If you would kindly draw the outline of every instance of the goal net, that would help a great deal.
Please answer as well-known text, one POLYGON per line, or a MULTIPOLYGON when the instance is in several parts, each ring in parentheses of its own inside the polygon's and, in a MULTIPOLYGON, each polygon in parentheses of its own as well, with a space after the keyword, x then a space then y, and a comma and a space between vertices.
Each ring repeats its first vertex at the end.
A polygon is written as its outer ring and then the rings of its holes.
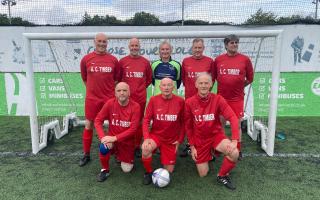
MULTIPOLYGON (((190 56, 193 38, 203 38, 205 42, 205 50, 204 54, 213 58, 225 52, 223 39, 226 35, 235 34, 240 37, 239 51, 249 56, 254 66, 255 76, 253 84, 246 87, 245 106, 245 115, 242 125, 251 138, 260 142, 262 147, 271 157, 273 153, 277 108, 277 100, 280 71, 280 52, 281 30, 253 30, 239 31, 190 31, 168 32, 114 32, 106 33, 109 39, 107 51, 119 59, 128 54, 128 42, 131 37, 140 37, 141 47, 140 54, 152 61, 159 59, 158 46, 162 40, 168 39, 173 47, 172 58, 182 63, 183 58, 190 56)), ((31 108, 30 117, 32 148, 34 155, 47 146, 48 142, 55 137, 59 139, 70 131, 72 127, 83 124, 83 109, 85 94, 85 89, 81 79, 79 63, 83 56, 94 50, 93 39, 96 33, 25 33, 26 46, 27 76, 29 83, 31 108)), ((183 84, 178 91, 179 95, 184 96, 184 89, 183 84)), ((152 87, 148 87, 148 97, 152 92, 152 87)))

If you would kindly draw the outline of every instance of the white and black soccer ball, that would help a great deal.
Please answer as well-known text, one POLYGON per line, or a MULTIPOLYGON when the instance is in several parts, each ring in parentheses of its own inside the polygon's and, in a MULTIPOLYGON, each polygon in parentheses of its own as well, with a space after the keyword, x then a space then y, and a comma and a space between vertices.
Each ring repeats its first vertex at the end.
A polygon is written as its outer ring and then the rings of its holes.
POLYGON ((152 181, 155 186, 158 187, 162 188, 163 187, 167 186, 170 182, 170 176, 169 172, 165 169, 164 168, 160 168, 158 169, 157 169, 153 172, 152 177, 152 181))

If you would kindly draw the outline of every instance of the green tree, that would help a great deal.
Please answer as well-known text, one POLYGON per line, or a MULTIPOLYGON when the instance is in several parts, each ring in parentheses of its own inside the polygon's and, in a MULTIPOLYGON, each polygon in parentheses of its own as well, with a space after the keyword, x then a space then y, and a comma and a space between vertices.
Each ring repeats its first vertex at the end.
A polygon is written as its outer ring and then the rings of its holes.
POLYGON ((89 15, 86 11, 84 15, 82 18, 81 23, 80 21, 79 25, 90 25, 91 21, 92 20, 90 15, 89 15))
POLYGON ((244 24, 255 25, 270 25, 277 24, 277 17, 274 13, 270 12, 262 12, 264 11, 260 8, 255 14, 251 15, 251 17, 250 18, 246 20, 244 24))
POLYGON ((280 17, 277 21, 278 24, 320 24, 320 20, 317 20, 309 16, 305 17, 298 15, 293 15, 289 17, 280 17))
POLYGON ((11 19, 11 23, 10 25, 9 19, 6 14, 0 14, 0 25, 3 26, 11 26, 9 25, 16 26, 30 26, 34 25, 34 24, 28 21, 24 20, 20 17, 12 17, 11 19))
POLYGON ((117 19, 116 17, 107 15, 105 16, 94 15, 92 18, 86 11, 84 15, 82 18, 81 22, 78 24, 76 25, 94 26, 100 26, 117 25, 122 25, 123 23, 122 21, 117 19))
POLYGON ((0 14, 0 25, 10 25, 9 22, 9 20, 6 14, 0 14))
POLYGON ((116 17, 107 15, 104 17, 104 23, 105 21, 106 25, 120 25, 124 23, 122 21, 117 19, 116 17))
POLYGON ((161 25, 162 23, 157 16, 154 15, 149 13, 143 12, 137 12, 139 13, 135 13, 134 17, 132 19, 128 20, 126 20, 127 23, 131 25, 145 26, 152 25, 161 25))

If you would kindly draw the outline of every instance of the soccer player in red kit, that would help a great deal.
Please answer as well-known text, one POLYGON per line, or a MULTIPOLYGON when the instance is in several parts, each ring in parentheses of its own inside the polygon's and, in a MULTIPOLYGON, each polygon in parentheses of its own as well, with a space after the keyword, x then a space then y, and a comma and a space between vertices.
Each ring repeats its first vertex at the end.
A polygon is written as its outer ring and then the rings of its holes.
POLYGON ((192 45, 192 56, 185 58, 182 63, 182 81, 184 85, 185 89, 185 99, 187 99, 191 97, 196 94, 197 94, 197 90, 195 86, 195 82, 198 75, 200 73, 206 72, 210 74, 212 73, 213 66, 214 62, 212 58, 208 57, 203 54, 205 48, 203 39, 199 38, 197 38, 193 40, 192 45))
POLYGON ((222 96, 211 93, 210 89, 212 86, 212 79, 210 75, 205 73, 199 75, 196 81, 196 88, 198 89, 198 93, 192 97, 186 100, 184 117, 185 119, 185 127, 191 150, 191 155, 196 164, 197 170, 200 177, 206 176, 209 170, 209 165, 208 163, 212 158, 211 150, 214 149, 224 154, 225 155, 220 169, 217 178, 218 183, 225 185, 229 189, 235 190, 235 186, 233 185, 229 176, 229 172, 236 166, 239 154, 237 147, 237 143, 239 138, 238 119, 231 108, 222 96), (221 115, 226 119, 230 121, 232 135, 231 140, 225 136, 219 116, 221 115))
POLYGON ((84 156, 80 159, 79 166, 83 166, 87 164, 90 160, 90 150, 92 142, 93 132, 93 123, 96 116, 103 106, 107 100, 111 99, 114 95, 114 90, 115 84, 119 78, 119 67, 118 60, 113 56, 107 53, 107 36, 103 33, 98 33, 95 37, 94 41, 95 47, 95 51, 84 56, 82 59, 80 64, 81 76, 86 88, 85 107, 85 126, 82 137, 83 146, 83 150, 84 156))
POLYGON ((151 84, 152 80, 152 71, 150 63, 147 59, 140 55, 139 54, 140 48, 140 44, 139 39, 133 38, 129 41, 129 45, 128 45, 130 53, 129 55, 119 60, 121 81, 126 82, 130 87, 130 98, 136 102, 139 103, 141 111, 140 115, 141 119, 140 118, 141 123, 135 137, 136 153, 136 157, 141 157, 140 147, 142 138, 142 120, 144 113, 146 102, 147 95, 146 88, 151 84))
POLYGON ((238 125, 240 134, 240 138, 237 147, 240 152, 239 160, 242 158, 241 147, 241 120, 243 116, 244 108, 244 88, 248 85, 252 83, 254 75, 253 67, 251 61, 249 57, 238 52, 239 38, 235 35, 228 35, 224 40, 225 47, 227 52, 219 56, 215 59, 214 70, 214 74, 213 78, 217 81, 218 94, 224 97, 238 118, 238 125))
MULTIPOLYGON (((203 53, 205 48, 204 44, 204 40, 200 38, 197 38, 193 40, 192 45, 192 56, 185 58, 182 63, 182 81, 184 85, 185 89, 185 99, 187 99, 191 97, 196 94, 197 94, 197 90, 195 86, 195 81, 198 75, 199 74, 205 72, 211 74, 212 72, 214 62, 211 58, 204 55, 203 53)), ((186 148, 181 152, 180 156, 183 157, 187 156, 190 149, 188 144, 186 144, 186 148)))
MULTIPOLYGON (((130 94, 129 85, 123 82, 121 82, 116 85, 115 92, 115 97, 107 101, 95 119, 94 124, 100 141, 108 147, 108 149, 111 149, 111 153, 114 153, 119 161, 121 161, 121 167, 124 172, 129 172, 133 169, 134 154, 135 144, 134 139, 136 131, 139 125, 140 115, 140 105, 129 98, 130 94), (103 127, 104 120, 108 120, 109 124, 108 130, 105 134, 103 127)), ((100 151, 100 162, 102 167, 101 171, 97 177, 97 181, 102 182, 106 180, 109 175, 109 167, 110 153, 103 155, 100 151)))
POLYGON ((173 94, 174 86, 173 80, 169 78, 163 78, 160 83, 161 94, 151 97, 147 107, 145 116, 143 122, 143 134, 144 140, 142 146, 142 161, 146 171, 143 182, 146 185, 150 184, 152 180, 152 154, 158 147, 160 151, 161 162, 167 170, 171 173, 173 172, 176 161, 176 154, 179 144, 183 142, 184 136, 183 114, 184 112, 184 100, 180 97, 173 94), (151 129, 149 130, 151 121, 153 121, 151 129))

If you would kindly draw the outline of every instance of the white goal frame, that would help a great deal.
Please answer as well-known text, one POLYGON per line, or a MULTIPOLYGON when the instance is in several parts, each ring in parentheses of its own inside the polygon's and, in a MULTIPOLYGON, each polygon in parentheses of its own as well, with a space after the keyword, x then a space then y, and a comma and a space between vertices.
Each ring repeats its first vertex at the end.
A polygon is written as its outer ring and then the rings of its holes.
MULTIPOLYGON (((251 138, 255 140, 257 139, 257 133, 261 135, 261 146, 269 156, 273 156, 274 152, 274 142, 275 138, 278 96, 278 92, 280 73, 280 62, 282 30, 244 30, 222 31, 184 31, 159 32, 105 32, 109 39, 129 39, 133 37, 137 37, 142 39, 153 38, 159 39, 164 38, 170 39, 173 38, 198 38, 223 38, 230 34, 235 34, 240 37, 276 37, 276 43, 274 47, 274 54, 272 70, 272 79, 270 95, 270 104, 268 119, 268 127, 267 127, 258 121, 253 122, 251 116, 244 116, 248 123, 248 133, 251 138)), ((40 144, 36 105, 35 90, 34 75, 32 59, 32 55, 31 40, 52 40, 85 39, 91 40, 95 37, 96 33, 92 32, 90 33, 24 33, 26 62, 27 67, 26 72, 30 94, 29 98, 30 106, 30 123, 32 146, 32 151, 35 155, 42 149, 47 146, 46 140, 40 144)), ((53 128, 57 139, 68 133, 68 123, 76 118, 76 114, 70 114, 65 117, 64 129, 61 132, 57 121, 49 122, 45 125, 46 129, 53 128)), ((47 130, 43 137, 45 138, 49 135, 47 130)))

